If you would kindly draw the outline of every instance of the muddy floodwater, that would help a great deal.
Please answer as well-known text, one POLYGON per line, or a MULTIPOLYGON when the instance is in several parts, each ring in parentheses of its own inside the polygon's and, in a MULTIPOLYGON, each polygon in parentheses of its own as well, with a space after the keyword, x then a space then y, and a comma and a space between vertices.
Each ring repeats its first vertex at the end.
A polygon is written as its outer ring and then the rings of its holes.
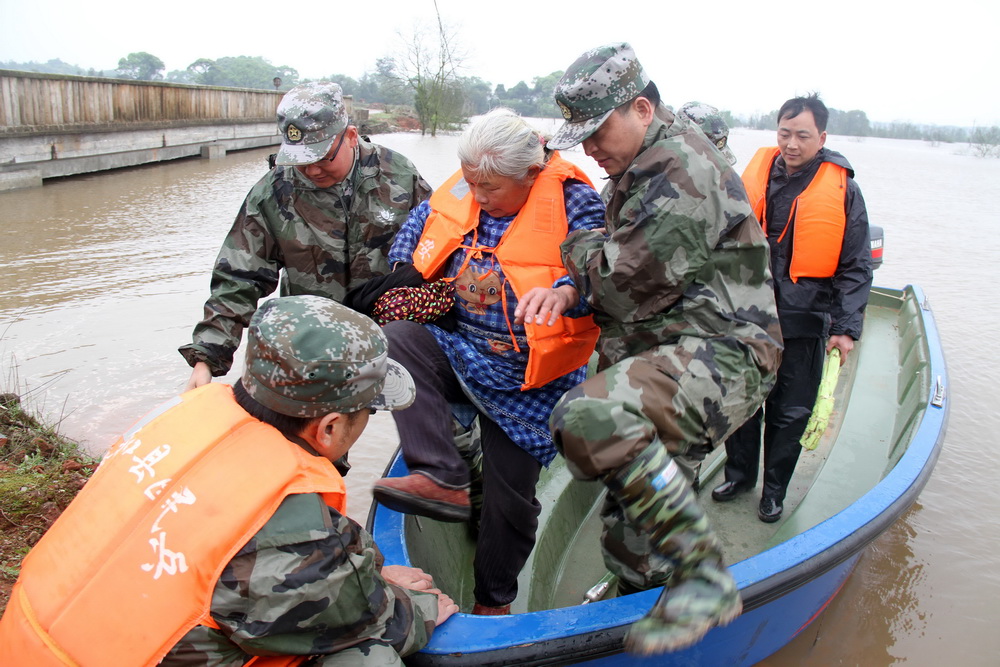
MULTIPOLYGON (((826 146, 843 153, 854 164, 872 222, 885 228, 885 265, 875 273, 875 284, 896 287, 915 282, 927 293, 943 338, 950 379, 950 422, 945 447, 932 477, 914 507, 869 548, 839 596, 793 643, 761 664, 772 666, 815 665, 913 665, 1000 666, 1000 512, 1000 449, 995 442, 1000 429, 999 297, 996 290, 1000 257, 1000 160, 975 158, 965 145, 831 136, 826 146)), ((175 349, 189 340, 192 327, 200 319, 215 255, 247 190, 265 173, 267 149, 258 149, 211 160, 191 159, 48 182, 43 188, 0 193, 0 389, 26 394, 30 405, 61 424, 61 430, 99 454, 144 413, 182 390, 190 371, 175 349)), ((349 513, 363 522, 368 512, 371 482, 380 475, 398 440, 391 416, 379 412, 351 457, 349 513)), ((455 136, 423 137, 415 133, 376 136, 375 140, 410 156, 434 187, 456 169, 455 136)), ((730 139, 741 170, 758 147, 775 143, 772 132, 735 130, 730 139)), ((597 180, 603 173, 580 150, 564 152, 597 180)))

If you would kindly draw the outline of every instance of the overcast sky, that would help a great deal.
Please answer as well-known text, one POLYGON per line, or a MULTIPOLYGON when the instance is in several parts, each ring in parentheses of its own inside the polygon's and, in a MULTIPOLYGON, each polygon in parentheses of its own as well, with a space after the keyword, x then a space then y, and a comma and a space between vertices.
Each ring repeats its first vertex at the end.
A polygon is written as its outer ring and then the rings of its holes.
MULTIPOLYGON (((1000 4, 994 0, 956 0, 932 4, 881 0, 783 3, 725 0, 677 2, 631 0, 559 2, 548 0, 437 0, 443 19, 456 33, 467 56, 465 74, 508 86, 565 68, 585 49, 616 41, 628 41, 668 102, 675 106, 698 99, 742 115, 773 110, 789 97, 818 90, 829 106, 843 110, 863 109, 870 120, 963 125, 1000 125, 1000 37, 1000 4)), ((252 0, 175 0, 168 2, 109 0, 0 0, 0 61, 45 61, 56 58, 83 68, 110 69, 131 52, 146 51, 162 59, 168 70, 183 69, 196 59, 243 55, 264 57, 273 64, 294 67, 302 77, 317 78, 339 72, 356 78, 374 69, 375 59, 399 49, 398 33, 411 34, 418 23, 434 21, 434 0, 377 0, 373 2, 252 0)))

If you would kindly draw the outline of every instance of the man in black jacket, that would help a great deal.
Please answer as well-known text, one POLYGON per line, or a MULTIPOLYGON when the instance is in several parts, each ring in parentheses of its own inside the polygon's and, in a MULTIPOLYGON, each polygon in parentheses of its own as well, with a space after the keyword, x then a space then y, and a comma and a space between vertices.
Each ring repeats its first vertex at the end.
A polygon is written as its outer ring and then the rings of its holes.
POLYGON ((866 208, 851 165, 841 154, 824 148, 828 110, 817 94, 787 100, 778 112, 778 148, 760 148, 742 176, 755 213, 764 226, 770 246, 775 293, 785 348, 775 385, 764 406, 727 440, 726 481, 712 491, 713 500, 725 502, 754 487, 757 478, 762 424, 764 431, 764 468, 762 496, 758 511, 759 520, 770 523, 781 518, 785 494, 799 456, 801 437, 809 420, 820 382, 825 353, 839 348, 842 364, 860 337, 872 278, 869 230, 866 208))

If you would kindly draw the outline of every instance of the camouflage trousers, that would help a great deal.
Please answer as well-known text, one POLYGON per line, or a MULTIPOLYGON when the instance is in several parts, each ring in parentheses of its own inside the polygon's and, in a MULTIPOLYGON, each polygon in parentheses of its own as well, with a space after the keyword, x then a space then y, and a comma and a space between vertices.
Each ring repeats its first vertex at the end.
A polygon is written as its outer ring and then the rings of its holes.
POLYGON ((336 653, 317 657, 305 663, 305 667, 371 667, 376 665, 390 667, 402 667, 405 663, 393 647, 383 642, 369 640, 357 646, 342 650, 336 653))
MULTIPOLYGON (((565 394, 552 413, 550 424, 556 444, 575 478, 588 480, 601 477, 626 465, 649 446, 663 447, 693 483, 702 459, 756 411, 769 392, 774 376, 763 377, 747 352, 740 361, 732 346, 719 347, 704 339, 687 338, 676 345, 663 345, 626 359, 599 372, 565 394)), ((616 501, 608 497, 602 509, 602 547, 607 567, 620 578, 621 587, 639 590, 661 586, 669 574, 670 564, 654 552, 646 535, 629 525, 616 501)))

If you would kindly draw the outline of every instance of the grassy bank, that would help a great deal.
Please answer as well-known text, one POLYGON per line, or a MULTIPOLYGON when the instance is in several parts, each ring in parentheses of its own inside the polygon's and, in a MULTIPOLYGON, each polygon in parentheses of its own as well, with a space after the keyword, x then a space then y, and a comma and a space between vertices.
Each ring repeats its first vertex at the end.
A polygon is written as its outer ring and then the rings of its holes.
POLYGON ((60 435, 54 426, 49 425, 26 409, 17 394, 0 394, 0 614, 6 607, 11 588, 19 573, 22 559, 83 486, 96 467, 98 461, 88 454, 76 443, 60 435))

